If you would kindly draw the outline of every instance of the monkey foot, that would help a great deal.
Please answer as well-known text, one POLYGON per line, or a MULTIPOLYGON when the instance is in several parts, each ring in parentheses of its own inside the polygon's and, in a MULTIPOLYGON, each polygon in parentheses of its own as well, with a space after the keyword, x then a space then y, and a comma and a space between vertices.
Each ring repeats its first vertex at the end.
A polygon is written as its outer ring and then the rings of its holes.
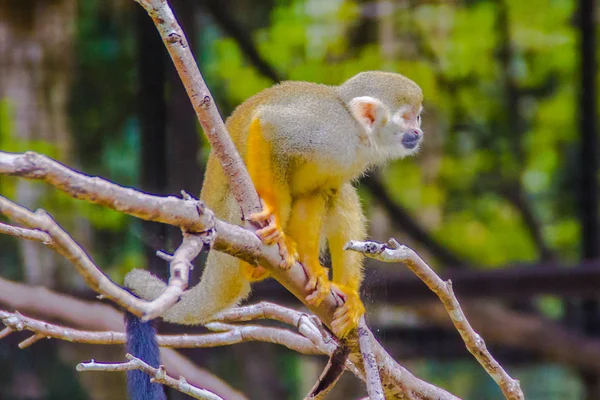
POLYGON ((289 269, 297 260, 298 256, 295 243, 292 239, 284 234, 279 223, 277 218, 272 211, 270 207, 264 205, 261 212, 251 214, 247 219, 253 222, 264 226, 256 231, 256 235, 267 245, 272 245, 277 244, 279 248, 279 253, 283 260, 280 262, 280 267, 284 269, 289 269))
POLYGON ((322 271, 311 275, 305 289, 311 292, 306 298, 306 301, 310 304, 314 306, 320 305, 323 300, 330 294, 331 288, 331 283, 328 278, 326 271, 328 271, 324 267, 320 266, 319 267, 322 271))
POLYGON ((351 330, 357 327, 360 317, 364 314, 365 310, 361 300, 357 291, 341 285, 332 284, 332 290, 340 297, 344 300, 344 304, 338 307, 334 314, 334 318, 332 324, 332 329, 335 335, 340 338, 346 337, 351 330))
POLYGON ((267 245, 272 245, 278 242, 282 238, 283 234, 278 222, 270 207, 264 206, 262 211, 249 215, 248 220, 255 223, 264 226, 257 230, 256 234, 261 240, 261 241, 267 245))
POLYGON ((279 265, 279 267, 286 270, 290 268, 298 259, 298 255, 295 242, 289 236, 282 234, 282 236, 278 242, 279 249, 279 253, 282 258, 283 259, 279 265))

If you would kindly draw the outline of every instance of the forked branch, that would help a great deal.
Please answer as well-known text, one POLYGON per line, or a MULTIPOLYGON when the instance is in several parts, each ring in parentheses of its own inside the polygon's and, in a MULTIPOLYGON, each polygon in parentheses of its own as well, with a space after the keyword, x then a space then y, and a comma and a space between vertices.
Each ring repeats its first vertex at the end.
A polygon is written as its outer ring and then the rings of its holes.
POLYGON ((223 400, 222 398, 207 390, 198 388, 188 383, 185 378, 181 377, 177 380, 167 375, 164 367, 154 368, 138 358, 135 357, 130 354, 126 354, 126 358, 130 361, 125 363, 98 363, 93 359, 87 363, 81 363, 77 365, 76 369, 81 372, 86 371, 95 371, 116 372, 136 370, 142 371, 148 375, 152 382, 159 383, 168 386, 197 399, 206 400, 223 400))
POLYGON ((524 396, 518 380, 512 378, 493 357, 487 348, 483 339, 470 325, 453 291, 451 281, 444 282, 422 258, 413 250, 406 246, 399 244, 395 239, 391 239, 385 244, 374 242, 362 242, 352 241, 345 245, 347 249, 363 253, 367 256, 385 262, 402 262, 430 288, 440 299, 469 351, 478 361, 494 381, 498 384, 507 400, 523 400, 524 396))

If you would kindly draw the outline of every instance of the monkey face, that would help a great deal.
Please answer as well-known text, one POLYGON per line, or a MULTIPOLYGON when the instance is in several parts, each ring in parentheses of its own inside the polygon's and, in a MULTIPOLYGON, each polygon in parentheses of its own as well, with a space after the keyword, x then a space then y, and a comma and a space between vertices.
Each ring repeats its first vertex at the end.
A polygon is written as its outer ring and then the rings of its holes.
POLYGON ((388 122, 382 129, 381 136, 381 141, 387 152, 389 158, 400 158, 414 154, 418 151, 423 138, 423 133, 421 129, 421 118, 420 116, 422 109, 421 105, 417 106, 406 105, 399 108, 392 116, 388 122))

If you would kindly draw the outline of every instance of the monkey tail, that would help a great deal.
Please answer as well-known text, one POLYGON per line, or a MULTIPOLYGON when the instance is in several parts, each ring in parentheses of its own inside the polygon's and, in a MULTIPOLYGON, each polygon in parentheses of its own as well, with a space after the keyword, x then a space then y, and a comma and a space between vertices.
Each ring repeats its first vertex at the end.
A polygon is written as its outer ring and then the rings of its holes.
MULTIPOLYGON (((153 321, 143 322, 136 316, 126 310, 124 319, 125 319, 127 341, 126 346, 127 352, 140 359, 155 368, 159 367, 160 361, 158 344, 156 340, 156 331, 153 321)), ((162 385, 156 383, 152 383, 149 376, 144 372, 137 370, 127 371, 127 383, 128 395, 130 400, 166 400, 166 396, 162 385)))
MULTIPOLYGON (((212 316, 225 309, 237 305, 240 301, 247 297, 250 292, 250 282, 242 273, 240 260, 232 256, 211 250, 200 283, 185 292, 179 301, 162 316, 164 320, 169 322, 188 325, 202 324, 210 321, 212 316)), ((130 272, 125 278, 125 285, 133 290, 137 295, 146 300, 152 300, 159 296, 164 290, 166 285, 163 281, 144 270, 137 269, 130 272)))

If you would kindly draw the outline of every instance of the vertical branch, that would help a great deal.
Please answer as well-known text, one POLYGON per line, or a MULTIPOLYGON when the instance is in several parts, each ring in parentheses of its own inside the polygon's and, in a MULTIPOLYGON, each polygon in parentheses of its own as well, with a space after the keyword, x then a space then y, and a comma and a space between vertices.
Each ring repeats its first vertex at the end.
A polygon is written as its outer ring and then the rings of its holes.
POLYGON ((212 96, 205 83, 196 63, 185 35, 176 20, 166 0, 136 0, 148 13, 154 22, 177 70, 201 125, 210 143, 226 174, 230 179, 231 188, 236 200, 241 207, 244 217, 261 209, 259 199, 242 159, 236 149, 228 133, 212 96))
POLYGON ((385 400, 384 393, 379 372, 379 367, 376 358, 372 352, 370 335, 363 315, 359 323, 358 330, 358 336, 364 367, 366 378, 366 383, 368 395, 370 400, 385 400))

